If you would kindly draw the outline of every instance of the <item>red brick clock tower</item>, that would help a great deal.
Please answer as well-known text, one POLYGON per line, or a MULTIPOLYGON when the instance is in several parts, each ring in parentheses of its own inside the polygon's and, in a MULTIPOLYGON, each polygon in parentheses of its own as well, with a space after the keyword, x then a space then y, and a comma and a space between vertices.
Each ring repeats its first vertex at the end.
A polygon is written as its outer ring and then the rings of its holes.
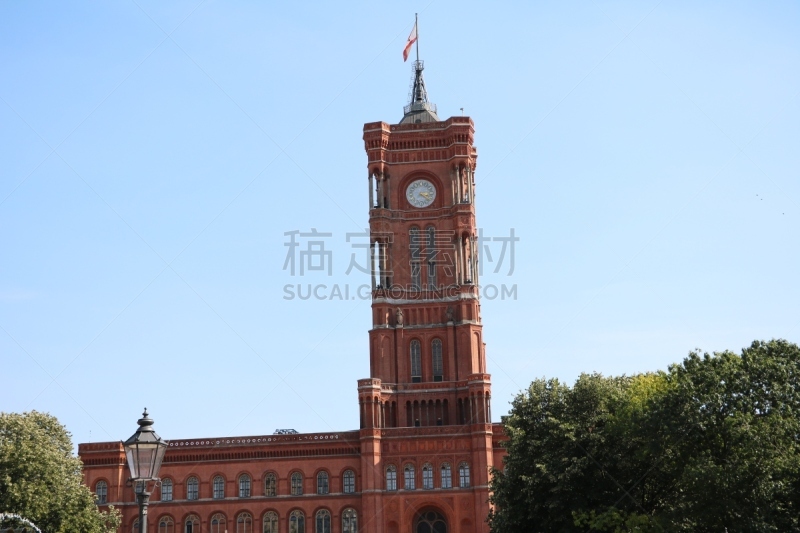
POLYGON ((359 380, 362 456, 365 486, 376 492, 374 498, 364 495, 364 509, 384 523, 386 533, 418 531, 419 523, 438 515, 448 526, 447 531, 487 531, 489 469, 493 464, 493 432, 490 409, 490 377, 486 372, 485 349, 482 337, 477 271, 474 171, 477 157, 472 119, 462 116, 439 120, 434 104, 429 104, 422 75, 423 63, 417 60, 410 102, 399 124, 369 123, 364 126, 365 148, 368 156, 369 212, 372 253, 372 328, 370 332, 370 379, 359 380), (396 469, 398 502, 387 501, 387 469, 396 469), (422 486, 410 487, 408 478, 420 474, 409 470, 422 467, 422 486), (451 471, 454 483, 447 486, 451 471))

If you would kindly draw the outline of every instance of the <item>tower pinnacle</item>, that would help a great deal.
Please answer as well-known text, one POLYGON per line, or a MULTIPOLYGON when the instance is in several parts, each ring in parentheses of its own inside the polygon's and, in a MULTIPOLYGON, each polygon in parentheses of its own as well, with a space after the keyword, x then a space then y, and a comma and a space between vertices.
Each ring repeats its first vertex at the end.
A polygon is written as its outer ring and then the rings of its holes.
POLYGON ((439 122, 436 105, 429 102, 423 76, 424 62, 420 60, 416 60, 413 65, 414 75, 410 93, 409 104, 404 107, 404 116, 400 122, 402 124, 428 122, 439 122))

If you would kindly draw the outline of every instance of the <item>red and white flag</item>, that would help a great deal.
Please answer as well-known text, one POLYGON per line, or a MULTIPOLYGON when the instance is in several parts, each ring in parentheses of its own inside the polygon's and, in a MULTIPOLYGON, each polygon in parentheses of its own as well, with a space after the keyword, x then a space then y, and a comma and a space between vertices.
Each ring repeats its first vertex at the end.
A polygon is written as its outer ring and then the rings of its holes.
POLYGON ((417 40, 417 25, 415 21, 414 26, 408 38, 403 51, 403 55, 404 63, 407 59, 412 46, 417 40))

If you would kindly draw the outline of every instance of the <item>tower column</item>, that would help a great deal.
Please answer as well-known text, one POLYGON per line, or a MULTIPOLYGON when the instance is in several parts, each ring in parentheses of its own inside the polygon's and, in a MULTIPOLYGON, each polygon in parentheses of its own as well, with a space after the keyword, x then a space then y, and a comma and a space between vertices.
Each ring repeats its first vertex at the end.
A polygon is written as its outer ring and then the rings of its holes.
POLYGON ((376 274, 375 255, 376 241, 370 241, 370 251, 371 273, 371 285, 373 292, 376 287, 376 274))
POLYGON ((373 209, 375 205, 374 202, 374 181, 373 174, 370 170, 368 177, 369 189, 369 210, 373 209))
POLYGON ((455 204, 459 203, 458 191, 457 182, 457 174, 452 166, 449 171, 450 175, 451 187, 452 191, 451 196, 452 203, 455 204))
POLYGON ((466 235, 460 238, 463 242, 463 254, 462 258, 465 269, 465 278, 464 282, 466 283, 475 284, 475 274, 473 268, 471 239, 469 235, 466 235))
POLYGON ((391 276, 389 252, 389 244, 384 240, 380 240, 377 242, 378 250, 378 267, 379 271, 378 284, 385 289, 389 288, 391 281, 391 276))
POLYGON ((465 203, 469 201, 469 187, 467 173, 466 169, 466 165, 459 165, 459 173, 461 185, 462 193, 462 202, 465 203))
POLYGON ((459 285, 463 284, 464 280, 463 255, 463 246, 461 236, 459 235, 456 240, 456 283, 459 285))
POLYGON ((477 253, 475 249, 475 237, 470 235, 470 265, 472 276, 471 275, 473 285, 478 285, 478 280, 477 257, 477 253))
POLYGON ((472 167, 468 163, 467 168, 469 192, 469 202, 474 204, 474 177, 472 167))

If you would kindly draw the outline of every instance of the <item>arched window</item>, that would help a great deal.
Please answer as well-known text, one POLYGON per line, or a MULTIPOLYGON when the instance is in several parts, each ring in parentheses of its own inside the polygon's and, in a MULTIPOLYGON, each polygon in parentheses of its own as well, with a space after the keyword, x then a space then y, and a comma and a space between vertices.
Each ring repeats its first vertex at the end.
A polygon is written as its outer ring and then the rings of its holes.
POLYGON ((319 510, 316 514, 316 521, 315 533, 331 533, 331 516, 329 510, 319 510))
POLYGON ((470 466, 466 463, 461 463, 459 466, 459 486, 462 488, 466 488, 470 487, 470 466))
POLYGON ((236 533, 253 533, 252 518, 251 514, 244 512, 246 513, 240 513, 237 518, 236 533))
POLYGON ((442 342, 438 339, 433 339, 431 346, 433 373, 433 380, 440 383, 443 379, 443 370, 442 347, 442 342))
POLYGON ((421 364, 421 346, 419 341, 415 339, 411 341, 410 346, 411 371, 412 383, 420 383, 422 379, 421 364))
POLYGON ((423 489, 434 489, 433 482, 433 467, 429 464, 425 464, 422 469, 423 483, 423 489))
POLYGON ((226 518, 222 513, 218 513, 213 515, 210 523, 210 533, 226 533, 227 527, 227 523, 226 518))
POLYGON ((224 499, 225 495, 225 482, 223 476, 217 476, 213 478, 213 499, 224 499))
POLYGON ((322 471, 317 474, 317 494, 329 494, 329 477, 327 472, 322 471))
POLYGON ((426 229, 427 233, 427 256, 428 266, 427 281, 429 287, 434 288, 438 285, 437 280, 436 255, 435 230, 433 226, 430 226, 426 229))
POLYGON ((415 490, 416 486, 415 481, 415 468, 412 464, 407 464, 404 468, 404 490, 415 490))
POLYGON ((397 491, 397 471, 395 465, 389 465, 386 470, 386 491, 397 491))
POLYGON ((421 245, 422 243, 418 228, 412 227, 409 234, 409 241, 411 261, 411 290, 419 290, 421 287, 421 273, 420 269, 421 253, 421 245))
POLYGON ((175 533, 174 528, 174 522, 172 518, 168 516, 162 517, 159 521, 158 529, 158 533, 175 533))
POLYGON ((244 474, 239 477, 239 498, 249 498, 251 495, 251 479, 249 475, 244 474))
POLYGON ((296 510, 291 512, 289 519, 289 533, 305 533, 305 518, 303 512, 299 510, 296 510))
POLYGON ((187 481, 187 496, 186 496, 188 500, 197 500, 199 497, 199 483, 197 477, 190 477, 187 481))
POLYGON ((342 533, 357 533, 358 528, 357 523, 357 512, 353 509, 346 509, 342 514, 342 533))
POLYGON ((184 533, 200 533, 200 520, 198 516, 194 515, 189 515, 185 520, 185 524, 184 533))
POLYGON ((96 483, 95 487, 96 503, 99 505, 103 505, 107 503, 107 498, 108 492, 107 483, 101 480, 96 483))
POLYGON ((303 494, 303 478, 301 472, 294 472, 291 476, 291 495, 297 496, 303 494))
POLYGON ((279 528, 278 515, 273 511, 269 511, 264 515, 263 520, 263 533, 279 533, 279 528))
POLYGON ((443 463, 440 468, 441 476, 441 485, 440 485, 442 489, 448 489, 452 488, 452 474, 451 467, 449 463, 443 463))
POLYGON ((173 483, 171 479, 167 478, 161 481, 160 495, 161 501, 173 501, 173 483))
POLYGON ((270 472, 265 476, 264 481, 264 495, 268 497, 276 496, 277 492, 276 488, 277 484, 277 479, 274 473, 270 472))
POLYGON ((355 473, 351 470, 346 470, 343 475, 343 493, 356 493, 355 486, 355 473))
POLYGON ((417 518, 414 529, 414 533, 427 533, 431 532, 438 533, 447 533, 448 530, 445 518, 439 513, 433 510, 429 510, 421 513, 417 518))

